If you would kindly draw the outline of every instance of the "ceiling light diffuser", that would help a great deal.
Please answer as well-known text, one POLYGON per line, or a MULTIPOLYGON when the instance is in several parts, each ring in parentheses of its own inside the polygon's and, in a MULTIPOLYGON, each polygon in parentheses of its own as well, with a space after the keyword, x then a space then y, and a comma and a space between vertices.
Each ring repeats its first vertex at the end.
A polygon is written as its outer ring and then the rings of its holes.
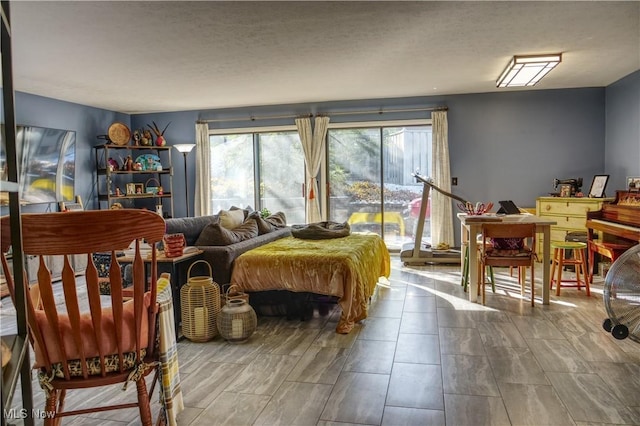
POLYGON ((496 86, 501 88, 506 87, 516 87, 533 86, 558 64, 562 59, 562 53, 556 54, 537 55, 515 56, 513 57, 496 82, 496 86))

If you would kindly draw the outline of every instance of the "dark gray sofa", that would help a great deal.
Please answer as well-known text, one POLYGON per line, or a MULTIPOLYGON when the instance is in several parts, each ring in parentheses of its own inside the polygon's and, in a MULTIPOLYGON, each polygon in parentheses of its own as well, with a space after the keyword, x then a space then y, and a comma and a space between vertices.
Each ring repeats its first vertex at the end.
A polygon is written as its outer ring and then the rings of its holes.
MULTIPOLYGON (((279 229, 236 243, 224 246, 198 246, 198 248, 204 251, 202 259, 208 262, 211 266, 214 281, 220 285, 229 283, 231 280, 231 276, 234 260, 243 253, 272 241, 291 235, 291 231, 289 227, 279 229)), ((204 227, 217 220, 217 215, 206 216, 183 218, 172 218, 166 220, 166 231, 168 234, 179 233, 183 233, 188 246, 194 246, 204 227)))

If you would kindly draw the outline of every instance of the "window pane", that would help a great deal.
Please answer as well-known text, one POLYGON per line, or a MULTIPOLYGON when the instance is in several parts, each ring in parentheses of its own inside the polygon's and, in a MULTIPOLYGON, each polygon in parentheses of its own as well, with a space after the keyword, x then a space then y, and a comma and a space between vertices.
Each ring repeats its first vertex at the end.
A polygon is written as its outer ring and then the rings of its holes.
POLYGON ((361 231, 381 232, 380 222, 375 220, 381 212, 380 131, 377 127, 370 129, 337 129, 328 131, 330 199, 330 220, 341 222, 348 221, 354 232, 361 231))
MULTIPOLYGON (((390 249, 400 249, 402 245, 413 241, 421 203, 422 185, 416 183, 411 174, 417 170, 422 174, 430 176, 431 164, 431 126, 411 126, 409 127, 382 127, 351 129, 331 129, 328 133, 330 201, 329 219, 340 222, 348 220, 354 232, 363 231, 375 232, 382 236, 390 249)), ((428 239, 430 231, 427 216, 423 237, 428 239)))
POLYGON ((241 134, 239 135, 230 135, 210 136, 211 152, 211 172, 212 210, 214 214, 223 209, 227 209, 234 205, 240 207, 250 206, 255 208, 253 138, 253 134, 241 134))
MULTIPOLYGON (((389 128, 383 128, 384 187, 385 203, 385 228, 397 223, 401 223, 404 230, 394 236, 385 234, 387 246, 398 248, 407 243, 413 242, 415 238, 415 231, 417 227, 423 186, 415 182, 415 178, 411 174, 418 170, 422 175, 430 176, 431 166, 431 126, 410 126, 412 127, 389 128)), ((423 234, 423 241, 430 242, 430 210, 427 209, 423 234)))
POLYGON ((305 223, 305 203, 302 186, 305 179, 304 156, 301 143, 297 132, 282 132, 278 133, 259 133, 260 175, 260 193, 261 207, 266 208, 273 213, 280 211, 285 213, 288 224, 300 224, 305 223))

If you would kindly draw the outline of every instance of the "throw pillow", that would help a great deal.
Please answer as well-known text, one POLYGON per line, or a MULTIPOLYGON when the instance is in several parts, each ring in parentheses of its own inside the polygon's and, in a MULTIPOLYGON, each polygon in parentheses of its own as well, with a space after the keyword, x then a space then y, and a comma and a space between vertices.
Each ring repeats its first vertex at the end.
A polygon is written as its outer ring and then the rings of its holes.
POLYGON ((282 228, 286 227, 286 217, 284 213, 282 212, 277 212, 265 218, 265 221, 271 224, 277 228, 282 228))
POLYGON ((524 239, 520 238, 492 238, 492 245, 494 249, 503 250, 521 250, 524 246, 524 239))
POLYGON ((245 218, 243 210, 239 209, 234 210, 221 210, 219 213, 219 219, 220 225, 227 229, 231 230, 238 226, 242 224, 245 218))
POLYGON ((278 212, 265 218, 262 217, 259 211, 254 211, 249 214, 248 219, 255 220, 258 227, 259 235, 265 234, 286 226, 286 218, 284 212, 278 212))
POLYGON ((240 242, 258 236, 258 228, 255 220, 248 220, 231 230, 227 229, 222 226, 220 222, 215 222, 210 224, 205 227, 195 243, 196 246, 224 246, 240 242))
POLYGON ((254 220, 257 224, 259 235, 266 234, 273 231, 277 228, 260 216, 260 212, 256 211, 250 213, 247 220, 254 220))
POLYGON ((230 211, 235 210, 242 210, 244 215, 244 219, 242 220, 246 220, 248 217, 253 211, 252 207, 250 206, 243 208, 235 206, 231 206, 229 209, 230 211))

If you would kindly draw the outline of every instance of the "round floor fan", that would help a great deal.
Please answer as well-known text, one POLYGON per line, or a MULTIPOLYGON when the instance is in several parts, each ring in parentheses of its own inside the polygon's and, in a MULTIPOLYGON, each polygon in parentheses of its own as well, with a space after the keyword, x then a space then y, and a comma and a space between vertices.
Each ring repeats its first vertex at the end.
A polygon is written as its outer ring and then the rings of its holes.
POLYGON ((603 297, 606 310, 609 317, 603 322, 603 328, 610 333, 617 339, 624 339, 628 337, 635 341, 640 343, 640 244, 629 249, 613 263, 606 276, 605 280, 603 297))

